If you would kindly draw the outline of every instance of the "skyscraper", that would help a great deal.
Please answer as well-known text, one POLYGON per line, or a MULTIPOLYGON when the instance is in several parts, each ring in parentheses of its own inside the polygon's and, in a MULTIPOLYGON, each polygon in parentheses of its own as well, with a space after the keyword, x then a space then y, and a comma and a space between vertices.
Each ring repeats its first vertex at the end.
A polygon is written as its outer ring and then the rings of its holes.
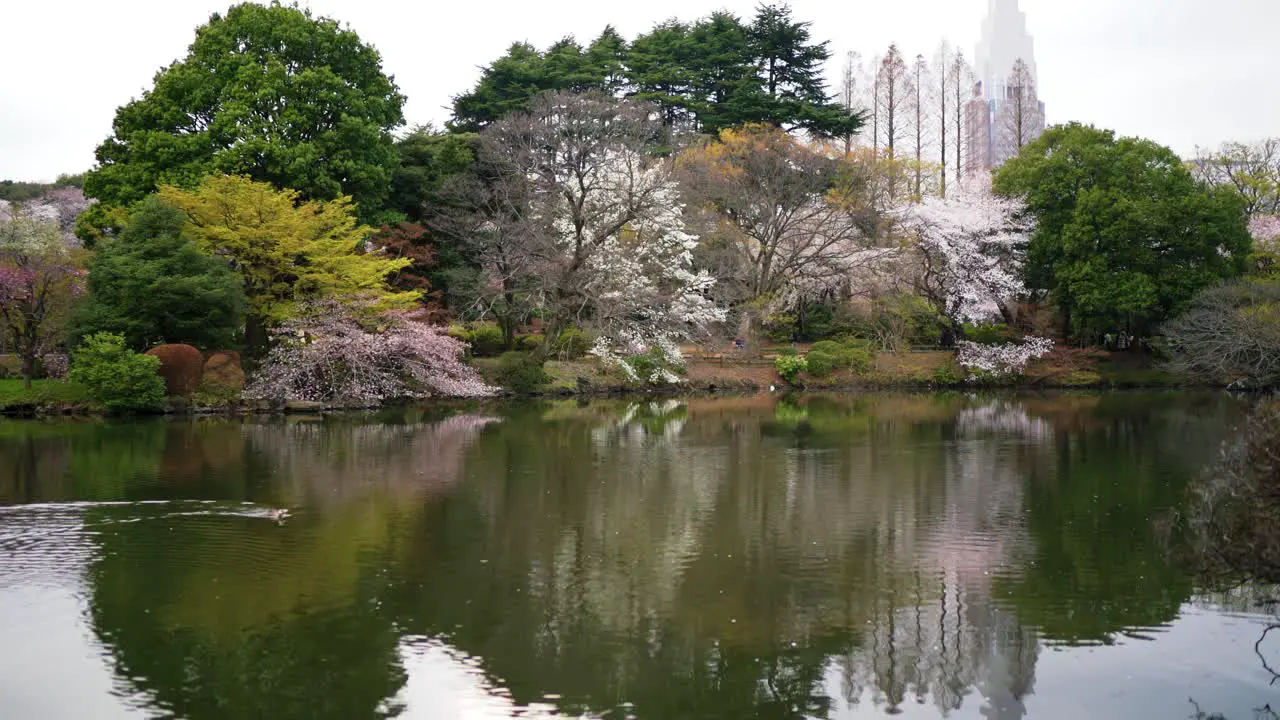
POLYGON ((974 58, 975 83, 972 100, 966 106, 967 135, 970 151, 967 172, 972 173, 992 169, 1017 154, 1021 147, 1039 135, 1044 129, 1044 105, 1038 99, 1038 78, 1033 39, 1027 31, 1025 14, 1019 9, 1018 0, 989 0, 989 7, 974 58))

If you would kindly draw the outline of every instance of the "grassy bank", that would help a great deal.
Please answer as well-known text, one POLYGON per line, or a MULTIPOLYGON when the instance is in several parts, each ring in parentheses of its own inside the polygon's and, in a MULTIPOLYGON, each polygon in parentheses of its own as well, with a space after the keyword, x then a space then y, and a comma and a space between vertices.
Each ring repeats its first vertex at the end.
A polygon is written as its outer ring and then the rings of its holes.
POLYGON ((14 378, 0 378, 0 413, 9 414, 52 413, 65 412, 86 412, 91 410, 90 403, 84 388, 76 383, 53 380, 34 380, 31 388, 25 388, 22 380, 14 378))
MULTIPOLYGON (((1058 389, 1171 388, 1193 385, 1161 369, 1150 356, 1060 347, 1044 358, 1033 362, 1024 374, 995 384, 1002 387, 1058 389)), ((878 353, 867 371, 837 370, 820 378, 804 373, 797 379, 796 386, 812 390, 895 389, 908 388, 923 389, 966 385, 954 363, 954 353, 943 351, 878 353)), ((748 390, 785 386, 774 367, 774 361, 784 348, 768 348, 758 357, 751 358, 730 354, 703 355, 688 354, 682 388, 690 391, 748 390)), ((663 392, 673 389, 627 382, 618 372, 605 368, 591 358, 568 362, 547 362, 545 369, 549 380, 535 393, 549 395, 603 395, 663 392)), ((489 383, 502 386, 499 364, 495 359, 477 358, 472 361, 489 383)), ((808 348, 795 348, 802 355, 808 348)))

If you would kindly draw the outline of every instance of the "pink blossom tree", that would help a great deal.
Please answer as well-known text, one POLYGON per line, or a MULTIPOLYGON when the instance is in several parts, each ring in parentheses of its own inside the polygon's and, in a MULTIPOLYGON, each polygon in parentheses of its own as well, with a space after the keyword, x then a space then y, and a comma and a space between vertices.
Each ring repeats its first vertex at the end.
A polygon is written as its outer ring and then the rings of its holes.
POLYGON ((1053 341, 1032 336, 1019 343, 987 345, 963 341, 963 324, 982 324, 1012 317, 1011 305, 1026 293, 1021 277, 1025 252, 1032 230, 1021 202, 992 195, 988 184, 976 179, 945 198, 930 197, 899 212, 905 230, 916 242, 915 288, 946 321, 943 344, 956 343, 958 363, 979 378, 1020 374, 1030 360, 1043 356, 1053 348, 1053 341))
POLYGON ((915 260, 912 274, 916 292, 926 299, 946 321, 944 345, 963 335, 962 325, 986 323, 1009 316, 1012 303, 1025 294, 1021 271, 1031 230, 1020 202, 992 195, 981 183, 973 182, 946 198, 926 197, 919 203, 901 208, 897 213, 907 237, 914 241, 915 260))
POLYGON ((56 222, 28 214, 22 206, 14 205, 8 208, 7 219, 0 221, 0 336, 19 358, 25 387, 30 388, 37 360, 53 351, 59 339, 73 299, 83 292, 85 273, 79 251, 68 244, 56 222))
POLYGON ((375 406, 394 399, 437 397, 482 397, 494 394, 496 390, 486 385, 475 370, 462 361, 465 344, 445 334, 441 328, 422 322, 410 311, 389 312, 367 320, 336 301, 321 301, 307 306, 298 317, 284 322, 276 332, 275 343, 244 393, 249 399, 318 401, 350 406, 375 406))
POLYGON ((1275 272, 1280 261, 1280 215, 1256 215, 1250 221, 1250 230, 1253 240, 1254 257, 1260 271, 1267 273, 1275 272))

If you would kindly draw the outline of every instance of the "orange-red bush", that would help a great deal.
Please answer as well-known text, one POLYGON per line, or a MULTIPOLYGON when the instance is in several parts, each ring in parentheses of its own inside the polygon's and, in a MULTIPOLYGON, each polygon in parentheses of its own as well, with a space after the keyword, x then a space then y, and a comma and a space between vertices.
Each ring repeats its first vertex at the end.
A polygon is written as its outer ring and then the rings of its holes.
POLYGON ((167 396, 188 396, 198 388, 201 382, 204 362, 201 353, 194 347, 183 344, 165 344, 148 350, 146 354, 159 358, 161 362, 159 372, 165 381, 167 396))
POLYGON ((244 389, 245 379, 245 374, 241 366, 239 353, 232 351, 221 351, 210 354, 204 363, 203 372, 203 382, 207 385, 215 385, 219 388, 238 391, 244 389))

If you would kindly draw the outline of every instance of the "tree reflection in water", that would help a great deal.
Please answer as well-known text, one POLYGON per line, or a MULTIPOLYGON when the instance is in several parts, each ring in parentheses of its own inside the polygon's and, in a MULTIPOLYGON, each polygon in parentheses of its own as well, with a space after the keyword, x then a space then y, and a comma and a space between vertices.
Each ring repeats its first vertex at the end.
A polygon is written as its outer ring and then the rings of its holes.
POLYGON ((144 693, 152 706, 182 717, 372 717, 471 707, 481 717, 503 717, 517 708, 646 718, 843 717, 861 710, 896 712, 917 704, 1002 718, 1023 717, 1045 645, 1100 643, 1173 621, 1193 591, 1155 537, 1150 518, 1178 503, 1186 478, 1212 454, 1235 406, 1221 398, 1111 396, 1003 397, 876 395, 674 401, 516 404, 491 409, 498 415, 397 416, 260 423, 217 421, 76 428, 2 445, 1 499, 201 498, 295 508, 285 526, 233 514, 178 518, 164 509, 104 506, 84 511, 98 549, 89 565, 91 625, 112 654, 123 691, 144 693))

